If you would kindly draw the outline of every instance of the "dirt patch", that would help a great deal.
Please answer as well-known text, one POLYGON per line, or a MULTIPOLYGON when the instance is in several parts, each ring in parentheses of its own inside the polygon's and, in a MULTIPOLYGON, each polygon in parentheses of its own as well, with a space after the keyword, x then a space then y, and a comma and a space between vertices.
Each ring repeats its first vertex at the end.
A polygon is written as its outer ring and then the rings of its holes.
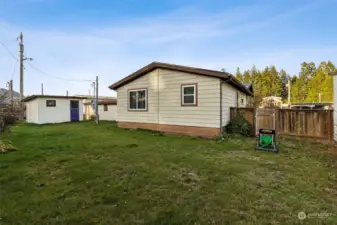
POLYGON ((201 180, 198 174, 194 172, 187 169, 182 168, 182 169, 176 172, 173 176, 174 179, 179 181, 180 182, 184 185, 191 187, 194 189, 198 189, 200 185, 200 180, 201 180))

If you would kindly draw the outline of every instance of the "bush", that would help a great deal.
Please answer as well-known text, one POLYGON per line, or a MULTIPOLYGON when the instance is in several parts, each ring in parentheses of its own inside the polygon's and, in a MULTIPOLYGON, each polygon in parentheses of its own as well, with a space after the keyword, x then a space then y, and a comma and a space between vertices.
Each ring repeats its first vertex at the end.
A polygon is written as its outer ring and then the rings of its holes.
POLYGON ((236 133, 241 134, 245 136, 252 136, 253 134, 253 127, 248 121, 241 117, 238 117, 228 122, 228 123, 225 127, 226 132, 229 133, 236 133))
POLYGON ((13 115, 9 114, 4 116, 4 121, 6 126, 14 125, 17 120, 17 118, 13 115))

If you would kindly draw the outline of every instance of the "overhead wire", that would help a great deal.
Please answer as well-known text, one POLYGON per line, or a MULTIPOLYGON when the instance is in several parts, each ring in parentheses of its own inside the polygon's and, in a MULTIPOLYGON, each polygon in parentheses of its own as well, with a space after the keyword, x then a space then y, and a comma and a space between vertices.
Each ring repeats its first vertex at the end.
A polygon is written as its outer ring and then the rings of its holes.
POLYGON ((0 40, 0 43, 7 52, 9 54, 17 61, 19 61, 17 57, 10 51, 4 43, 0 40))
POLYGON ((11 78, 12 81, 14 76, 14 75, 16 71, 16 67, 17 67, 18 62, 17 60, 14 66, 13 72, 11 78))
POLYGON ((19 60, 18 59, 15 55, 15 54, 12 53, 9 49, 3 42, 3 41, 0 40, 0 43, 10 56, 16 61, 14 67, 13 72, 10 79, 11 80, 13 79, 16 69, 16 67, 18 63, 19 60))
POLYGON ((83 79, 85 80, 77 79, 71 79, 55 76, 45 72, 39 69, 28 61, 29 62, 27 62, 29 66, 33 69, 46 76, 62 80, 72 82, 92 82, 95 80, 87 80, 83 79))

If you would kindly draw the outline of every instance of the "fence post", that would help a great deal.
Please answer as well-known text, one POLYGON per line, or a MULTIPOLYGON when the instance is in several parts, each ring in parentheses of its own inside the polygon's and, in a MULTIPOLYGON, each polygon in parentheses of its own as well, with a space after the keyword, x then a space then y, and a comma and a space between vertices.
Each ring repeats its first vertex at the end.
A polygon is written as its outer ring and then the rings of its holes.
POLYGON ((328 112, 327 124, 328 126, 327 125, 328 133, 328 139, 329 141, 333 141, 333 132, 334 134, 333 129, 334 129, 333 118, 333 110, 326 111, 328 112))
POLYGON ((253 125, 252 123, 253 129, 253 136, 256 136, 256 109, 254 106, 253 111, 253 125))

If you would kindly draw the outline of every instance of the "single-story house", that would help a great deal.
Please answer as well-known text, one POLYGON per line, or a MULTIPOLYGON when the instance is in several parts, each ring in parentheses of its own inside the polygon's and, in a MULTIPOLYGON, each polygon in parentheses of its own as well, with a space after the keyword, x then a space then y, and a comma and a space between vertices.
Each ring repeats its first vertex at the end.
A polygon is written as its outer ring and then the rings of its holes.
MULTIPOLYGON (((115 99, 105 99, 101 100, 98 100, 98 109, 99 119, 102 120, 106 120, 113 121, 117 119, 117 100, 115 99)), ((95 100, 91 100, 89 101, 85 101, 84 106, 84 110, 85 118, 90 120, 91 116, 95 116, 94 101, 95 100)))
POLYGON ((153 62, 108 87, 117 92, 117 121, 119 127, 128 128, 139 128, 156 130, 166 132, 181 133, 191 135, 209 137, 214 137, 219 134, 230 119, 230 107, 245 107, 253 95, 252 90, 248 88, 240 82, 231 74, 224 72, 157 62, 153 62))
POLYGON ((337 71, 329 74, 333 76, 333 86, 334 84, 333 88, 334 92, 333 90, 334 108, 333 106, 334 110, 334 139, 337 143, 337 71))
POLYGON ((67 96, 45 95, 32 95, 22 100, 26 103, 26 121, 30 123, 42 124, 51 123, 57 123, 75 121, 83 121, 83 97, 73 96, 67 96))
POLYGON ((282 97, 273 96, 269 96, 267 97, 263 97, 259 108, 281 108, 282 104, 282 97))

